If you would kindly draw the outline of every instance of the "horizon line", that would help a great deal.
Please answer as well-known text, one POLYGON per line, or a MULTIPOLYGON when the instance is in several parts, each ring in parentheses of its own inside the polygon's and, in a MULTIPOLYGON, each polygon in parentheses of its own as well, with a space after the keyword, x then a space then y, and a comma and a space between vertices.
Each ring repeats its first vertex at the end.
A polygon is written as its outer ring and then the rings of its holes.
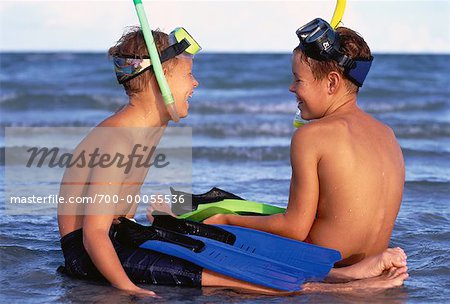
MULTIPOLYGON (((107 55, 107 51, 93 50, 0 50, 0 54, 103 54, 107 55)), ((432 52, 428 51, 420 52, 414 51, 410 52, 406 51, 375 51, 371 54, 382 55, 450 55, 450 52, 438 52, 440 51, 432 52)), ((263 54, 292 54, 292 52, 280 51, 218 51, 205 51, 201 54, 221 54, 225 55, 242 54, 256 54, 254 55, 263 54)))

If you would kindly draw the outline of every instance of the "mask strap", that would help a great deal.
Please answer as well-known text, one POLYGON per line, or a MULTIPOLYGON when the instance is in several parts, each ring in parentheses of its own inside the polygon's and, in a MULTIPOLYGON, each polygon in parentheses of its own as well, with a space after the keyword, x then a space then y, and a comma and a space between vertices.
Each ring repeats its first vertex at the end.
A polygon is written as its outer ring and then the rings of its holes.
POLYGON ((372 55, 371 58, 367 60, 368 59, 364 59, 354 60, 354 67, 347 71, 346 73, 347 77, 360 87, 362 87, 364 81, 370 69, 373 59, 372 55))

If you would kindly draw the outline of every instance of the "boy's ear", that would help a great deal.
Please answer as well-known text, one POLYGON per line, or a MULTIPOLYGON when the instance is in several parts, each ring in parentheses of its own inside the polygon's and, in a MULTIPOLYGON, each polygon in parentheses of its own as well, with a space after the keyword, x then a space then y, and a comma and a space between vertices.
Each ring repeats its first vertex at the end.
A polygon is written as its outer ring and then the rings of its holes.
POLYGON ((337 91, 342 81, 342 78, 340 74, 336 72, 330 72, 327 77, 328 83, 327 81, 328 87, 328 93, 331 94, 335 94, 337 91))

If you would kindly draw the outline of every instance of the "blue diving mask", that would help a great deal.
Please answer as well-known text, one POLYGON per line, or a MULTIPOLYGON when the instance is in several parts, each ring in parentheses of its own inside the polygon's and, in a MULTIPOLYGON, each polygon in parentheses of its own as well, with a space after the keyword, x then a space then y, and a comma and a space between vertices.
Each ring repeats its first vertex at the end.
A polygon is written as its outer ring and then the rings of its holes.
POLYGON ((369 59, 355 58, 351 58, 340 51, 340 45, 339 34, 324 20, 320 18, 317 18, 298 29, 296 33, 300 41, 299 46, 305 54, 305 55, 318 61, 333 60, 337 62, 339 66, 343 67, 345 75, 354 83, 359 87, 362 87, 364 81, 370 69, 373 59, 372 55, 369 59))

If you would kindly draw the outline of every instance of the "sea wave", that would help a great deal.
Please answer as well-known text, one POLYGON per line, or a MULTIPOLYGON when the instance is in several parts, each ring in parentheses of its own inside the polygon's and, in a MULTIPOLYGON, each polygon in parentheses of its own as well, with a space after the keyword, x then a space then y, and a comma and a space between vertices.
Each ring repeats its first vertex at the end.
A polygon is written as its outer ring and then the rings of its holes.
POLYGON ((218 161, 225 161, 229 162, 242 161, 289 161, 290 157, 290 152, 289 147, 275 146, 266 146, 264 147, 199 147, 193 148, 193 152, 192 156, 194 160, 199 158, 218 161))
POLYGON ((227 138, 231 139, 235 137, 253 138, 258 137, 288 137, 290 138, 293 132, 293 128, 290 122, 274 123, 261 123, 254 122, 246 124, 233 124, 232 126, 218 123, 206 123, 201 126, 193 128, 193 136, 206 136, 214 138, 227 138))
POLYGON ((444 100, 437 99, 429 101, 420 101, 416 102, 406 101, 376 101, 369 99, 361 102, 361 107, 367 112, 376 114, 381 113, 404 112, 413 111, 417 111, 432 112, 446 109, 448 106, 448 102, 444 100))
POLYGON ((409 138, 418 139, 422 138, 426 139, 437 138, 450 138, 450 122, 412 122, 414 123, 402 124, 398 124, 393 126, 396 136, 402 138, 409 138))
POLYGON ((275 102, 263 102, 244 100, 238 100, 222 102, 212 101, 207 100, 203 101, 193 102, 191 111, 194 113, 205 114, 290 114, 294 115, 297 107, 297 105, 294 98, 291 100, 278 100, 275 102))
POLYGON ((447 151, 439 151, 435 149, 431 148, 422 148, 418 149, 406 148, 402 147, 402 151, 405 157, 408 158, 412 158, 433 159, 434 161, 445 162, 449 162, 450 164, 450 153, 447 151))
POLYGON ((8 93, 0 95, 0 102, 2 109, 11 111, 37 110, 42 109, 46 110, 53 109, 66 109, 69 111, 77 108, 114 110, 122 105, 127 103, 127 99, 124 97, 90 94, 75 94, 71 95, 67 94, 61 95, 45 93, 8 93))
POLYGON ((93 127, 98 124, 99 120, 96 121, 92 120, 86 120, 83 118, 77 119, 79 118, 73 118, 73 120, 69 120, 70 119, 62 121, 60 120, 45 119, 33 121, 28 120, 24 121, 0 121, 0 127, 46 127, 93 127))
POLYGON ((450 193, 450 181, 441 180, 441 181, 436 180, 430 181, 432 180, 416 180, 412 181, 406 181, 404 186, 414 189, 418 190, 423 189, 433 189, 440 192, 450 193))

